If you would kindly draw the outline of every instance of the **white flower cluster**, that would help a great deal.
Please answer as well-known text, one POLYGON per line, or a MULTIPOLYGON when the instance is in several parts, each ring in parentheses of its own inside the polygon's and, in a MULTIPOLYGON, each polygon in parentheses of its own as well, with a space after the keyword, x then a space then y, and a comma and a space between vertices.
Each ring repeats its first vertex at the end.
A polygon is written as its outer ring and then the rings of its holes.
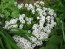
POLYGON ((35 7, 31 4, 25 4, 25 8, 26 6, 27 10, 31 10, 34 15, 35 11, 35 7))
POLYGON ((31 39, 34 41, 35 41, 37 42, 33 43, 22 37, 16 35, 14 36, 13 37, 15 41, 16 41, 18 46, 22 49, 33 49, 35 46, 42 45, 42 41, 37 41, 38 40, 36 38, 31 36, 31 39), (35 40, 33 40, 33 39, 34 39, 35 40))
POLYGON ((25 19, 27 23, 27 24, 31 24, 32 19, 33 20, 32 16, 31 18, 26 17, 25 19))
MULTIPOLYGON (((18 4, 18 8, 20 9, 25 7, 28 11, 31 10, 32 14, 37 14, 34 12, 36 12, 40 15, 36 17, 38 19, 35 21, 39 20, 39 22, 34 24, 33 25, 31 29, 32 29, 32 34, 35 36, 37 37, 35 37, 32 36, 28 38, 32 41, 31 42, 24 38, 16 35, 14 36, 13 37, 15 41, 16 41, 18 46, 22 49, 32 49, 36 46, 42 45, 43 44, 42 40, 43 41, 48 38, 48 37, 51 32, 51 31, 56 24, 56 21, 55 23, 54 19, 56 16, 56 14, 53 9, 48 8, 44 7, 44 2, 42 1, 36 1, 38 2, 34 3, 34 5, 30 4, 24 4, 26 5, 22 4, 18 4)), ((30 24, 32 24, 32 22, 34 18, 32 17, 27 17, 25 13, 23 15, 22 13, 19 17, 19 18, 12 19, 9 21, 5 21, 5 27, 3 27, 9 29, 13 28, 17 28, 18 26, 17 21, 21 21, 20 22, 19 28, 22 29, 23 29, 23 27, 25 23, 30 24)), ((31 32, 31 30, 28 30, 28 32, 31 32)))
POLYGON ((5 21, 5 27, 3 28, 9 29, 13 28, 17 28, 18 27, 17 22, 18 19, 16 18, 17 19, 12 19, 9 21, 5 21))
POLYGON ((24 38, 16 35, 14 36, 13 37, 15 41, 16 41, 18 46, 22 49, 33 49, 31 45, 31 42, 30 42, 24 38))
POLYGON ((32 30, 33 28, 33 30, 32 34, 36 36, 39 40, 42 40, 48 38, 48 37, 51 32, 51 28, 52 30, 55 24, 56 26, 56 22, 54 22, 54 17, 57 15, 55 14, 53 9, 43 7, 43 9, 39 8, 36 9, 36 12, 37 10, 40 15, 40 16, 36 18, 39 19, 39 23, 33 25, 32 30))
POLYGON ((23 4, 18 4, 18 7, 19 9, 23 7, 25 5, 23 4))
POLYGON ((22 29, 26 21, 27 24, 31 24, 32 19, 33 20, 32 16, 31 18, 25 17, 25 14, 22 14, 18 17, 20 18, 16 18, 9 20, 11 21, 5 21, 5 27, 3 28, 7 29, 18 28, 18 25, 20 29, 22 29), (18 21, 20 21, 20 25, 17 24, 18 21))
POLYGON ((34 6, 38 8, 41 8, 41 6, 44 6, 44 2, 42 1, 36 1, 38 2, 34 3, 34 6))

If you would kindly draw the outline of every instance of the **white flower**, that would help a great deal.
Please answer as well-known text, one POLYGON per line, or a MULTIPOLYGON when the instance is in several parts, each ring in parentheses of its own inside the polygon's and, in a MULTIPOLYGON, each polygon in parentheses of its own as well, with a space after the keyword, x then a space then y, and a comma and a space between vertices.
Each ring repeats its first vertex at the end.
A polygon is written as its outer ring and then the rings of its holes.
POLYGON ((44 9, 45 11, 49 9, 45 7, 43 7, 43 11, 44 9))
POLYGON ((54 14, 54 10, 53 9, 49 9, 49 10, 48 14, 52 16, 54 14))
POLYGON ((36 38, 39 38, 39 30, 37 29, 35 30, 33 30, 32 34, 36 36, 36 38))
POLYGON ((31 30, 28 30, 28 33, 31 33, 31 30))
POLYGON ((23 20, 25 18, 25 14, 23 14, 19 16, 19 20, 23 20))
POLYGON ((46 18, 49 22, 51 18, 52 17, 48 16, 46 18))
MULTIPOLYGON (((14 31, 19 31, 14 29, 14 28, 20 28, 20 29, 23 29, 24 25, 32 25, 31 29, 27 30, 27 32, 33 34, 34 36, 28 37, 31 40, 31 42, 27 40, 26 38, 17 35, 14 35, 13 38, 17 42, 17 46, 19 46, 20 47, 20 49, 34 49, 35 46, 39 46, 43 44, 42 40, 43 41, 48 38, 49 34, 51 33, 51 31, 56 24, 55 20, 54 20, 56 16, 56 14, 53 9, 44 7, 44 2, 43 1, 37 1, 36 3, 33 4, 25 4, 25 5, 24 4, 18 4, 18 7, 20 9, 22 8, 23 11, 24 11, 23 6, 26 9, 26 11, 24 12, 24 14, 20 14, 20 16, 18 18, 12 19, 10 21, 5 21, 5 26, 3 28, 10 29, 12 31, 14 30, 14 31), (29 16, 31 16, 31 17, 27 17, 28 15, 27 15, 27 10, 30 15, 29 16), (31 16, 31 13, 32 13, 32 16, 31 16), (30 10, 31 12, 29 12, 30 10), (38 15, 36 15, 38 13, 38 15), (36 16, 35 18, 34 16, 36 16), (18 22, 20 22, 18 23, 18 22), (19 23, 21 23, 19 24, 19 23), (26 15, 25 15, 26 14, 26 15), (32 22, 33 22, 33 23, 32 22), (18 23, 18 24, 17 23, 18 23), (34 37, 35 36, 35 37, 34 37)), ((17 3, 15 2, 16 5, 17 3)), ((24 30, 25 30, 25 29, 24 30)))
POLYGON ((45 21, 45 16, 41 15, 40 17, 40 21, 41 19, 44 23, 45 21))
POLYGON ((43 21, 39 23, 39 29, 42 29, 43 27, 43 21))
POLYGON ((21 9, 24 5, 25 4, 18 4, 18 8, 21 9))
POLYGON ((51 32, 51 29, 48 29, 47 32, 48 36, 51 32))
POLYGON ((41 8, 40 5, 36 4, 35 6, 38 8, 41 8))
POLYGON ((55 20, 51 20, 51 27, 53 28, 56 24, 57 23, 53 21, 55 20))
POLYGON ((9 21, 5 21, 5 25, 4 28, 9 29, 13 28, 17 28, 19 26, 16 24, 18 20, 16 17, 16 19, 12 19, 9 21))
POLYGON ((5 22, 6 25, 10 25, 10 22, 9 21, 5 21, 5 22))
POLYGON ((32 28, 33 29, 37 29, 38 25, 39 24, 34 24, 32 28))
POLYGON ((36 1, 36 4, 40 2, 38 1, 36 1))
POLYGON ((24 24, 25 22, 25 20, 20 20, 20 23, 24 24))
POLYGON ((17 24, 13 25, 8 26, 8 29, 15 28, 19 27, 18 26, 17 24))
POLYGON ((36 38, 32 36, 31 35, 30 39, 32 42, 36 42, 37 40, 37 38, 36 38))
POLYGON ((43 39, 47 39, 49 34, 48 34, 44 32, 43 31, 41 35, 43 35, 43 39))
POLYGON ((34 43, 38 46, 43 44, 42 41, 37 41, 34 43))
POLYGON ((40 19, 40 17, 37 17, 37 19, 40 19))
POLYGON ((25 4, 25 7, 28 7, 28 4, 25 4))
POLYGON ((35 14, 35 10, 32 10, 32 14, 35 14))
POLYGON ((42 10, 43 9, 37 8, 36 11, 41 12, 42 10))
POLYGON ((34 5, 35 7, 37 3, 34 3, 34 5))
POLYGON ((21 30, 23 28, 23 24, 20 24, 19 27, 21 30))
POLYGON ((33 5, 31 4, 29 4, 27 8, 27 10, 31 10, 34 9, 33 5))
POLYGON ((41 3, 39 4, 44 5, 44 2, 42 1, 39 2, 41 3))
POLYGON ((16 23, 15 25, 11 25, 13 29, 14 28, 17 28, 18 26, 16 23))
POLYGON ((17 2, 15 0, 14 4, 17 5, 17 2))
POLYGON ((5 26, 3 27, 7 29, 10 24, 10 22, 9 21, 5 21, 5 26))
POLYGON ((20 22, 21 23, 25 23, 24 17, 25 19, 25 14, 22 14, 22 16, 21 14, 19 18, 20 22))
POLYGON ((10 24, 16 24, 18 20, 17 17, 16 19, 12 19, 10 20, 10 24))
POLYGON ((28 5, 30 6, 28 7, 33 8, 33 5, 31 4, 28 5))
POLYGON ((42 15, 46 16, 48 14, 45 12, 43 12, 42 15))
POLYGON ((31 18, 26 17, 25 19, 27 22, 27 24, 31 24, 32 19, 33 20, 32 16, 31 18))
POLYGON ((56 13, 54 13, 54 17, 56 17, 56 13))
POLYGON ((7 29, 8 25, 5 25, 3 28, 7 29))

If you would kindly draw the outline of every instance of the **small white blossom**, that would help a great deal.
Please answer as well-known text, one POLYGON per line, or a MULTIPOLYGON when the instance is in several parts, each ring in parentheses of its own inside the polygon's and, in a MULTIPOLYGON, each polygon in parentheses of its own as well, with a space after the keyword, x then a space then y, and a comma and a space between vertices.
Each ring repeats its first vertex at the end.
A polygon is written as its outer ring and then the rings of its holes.
POLYGON ((32 16, 31 18, 26 17, 25 19, 27 22, 27 24, 31 24, 32 19, 33 20, 32 16))
POLYGON ((33 5, 31 4, 29 4, 27 8, 27 10, 31 10, 34 9, 33 5))
POLYGON ((23 28, 23 24, 20 24, 19 27, 21 30, 23 28))
POLYGON ((38 16, 37 19, 40 19, 38 16))
POLYGON ((17 3, 17 2, 15 1, 14 3, 16 7, 17 3))
POLYGON ((42 41, 36 41, 35 43, 37 46, 42 45, 42 41))
POLYGON ((24 17, 25 19, 25 14, 21 14, 23 15, 20 15, 19 19, 21 23, 25 23, 24 17))
POLYGON ((10 20, 10 24, 16 24, 18 20, 17 17, 16 19, 12 19, 10 20))
POLYGON ((49 22, 51 17, 49 16, 48 16, 46 18, 49 22))
POLYGON ((28 7, 28 4, 25 4, 25 7, 28 7))
POLYGON ((18 8, 20 9, 24 6, 23 2, 22 4, 18 4, 18 8))
POLYGON ((36 42, 37 40, 37 38, 36 38, 32 36, 31 35, 30 39, 32 42, 36 42))
POLYGON ((9 27, 6 29, 16 28, 19 26, 16 24, 14 25, 7 26, 9 27))
POLYGON ((39 2, 41 3, 39 4, 44 5, 44 2, 42 1, 39 2))
POLYGON ((35 14, 35 10, 32 10, 32 14, 35 14))

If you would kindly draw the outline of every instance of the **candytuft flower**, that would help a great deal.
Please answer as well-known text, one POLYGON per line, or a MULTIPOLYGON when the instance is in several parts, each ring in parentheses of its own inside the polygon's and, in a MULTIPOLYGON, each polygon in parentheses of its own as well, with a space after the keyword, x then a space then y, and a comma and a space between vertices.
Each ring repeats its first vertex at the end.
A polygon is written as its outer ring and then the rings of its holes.
MULTIPOLYGON (((15 19, 13 18, 8 21, 8 20, 5 21, 5 25, 4 28, 9 30, 9 29, 12 29, 12 28, 15 29, 15 28, 18 28, 18 29, 25 30, 24 32, 26 33, 25 35, 29 33, 31 33, 32 35, 34 35, 34 36, 28 36, 29 40, 27 40, 26 38, 20 36, 20 35, 15 35, 13 37, 14 40, 15 40, 18 46, 20 47, 20 49, 34 49, 34 47, 42 45, 43 43, 42 41, 43 41, 49 37, 49 34, 51 33, 51 30, 52 30, 54 26, 56 25, 56 23, 54 19, 55 19, 56 16, 56 14, 53 9, 44 7, 44 2, 43 1, 37 1, 36 3, 33 4, 27 4, 27 3, 26 4, 18 4, 18 8, 22 10, 20 11, 21 12, 20 15, 18 16, 18 18, 15 18, 15 19), (23 11, 22 13, 21 11, 23 11), (25 32, 26 30, 27 32, 25 32), (29 41, 29 40, 31 40, 29 41), (30 42, 30 41, 32 41, 30 42), (35 36, 35 37, 34 37, 35 36)), ((22 32, 23 33, 23 31, 22 32)), ((27 36, 26 36, 27 37, 27 36)))

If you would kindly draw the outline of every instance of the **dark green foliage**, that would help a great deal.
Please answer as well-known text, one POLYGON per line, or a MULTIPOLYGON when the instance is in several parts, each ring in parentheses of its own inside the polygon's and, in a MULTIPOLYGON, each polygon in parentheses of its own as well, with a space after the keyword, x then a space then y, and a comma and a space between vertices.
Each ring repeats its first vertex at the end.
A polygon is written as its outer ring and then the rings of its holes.
POLYGON ((20 49, 18 47, 12 38, 7 32, 1 31, 0 30, 0 34, 1 38, 0 37, 1 41, 0 39, 0 44, 2 48, 3 49, 20 49))
POLYGON ((17 7, 17 6, 14 5, 14 0, 1 0, 0 5, 0 14, 4 14, 5 19, 14 18, 18 17, 19 13, 19 11, 17 7))
POLYGON ((0 24, 0 49, 19 49, 19 48, 16 44, 16 43, 12 38, 12 37, 8 32, 7 30, 3 29, 4 24, 5 20, 8 20, 12 18, 18 17, 19 13, 19 11, 17 7, 17 6, 14 5, 14 0, 0 0, 0 22, 1 20, 2 24, 0 24), (1 15, 3 16, 5 17, 1 17, 1 15))

